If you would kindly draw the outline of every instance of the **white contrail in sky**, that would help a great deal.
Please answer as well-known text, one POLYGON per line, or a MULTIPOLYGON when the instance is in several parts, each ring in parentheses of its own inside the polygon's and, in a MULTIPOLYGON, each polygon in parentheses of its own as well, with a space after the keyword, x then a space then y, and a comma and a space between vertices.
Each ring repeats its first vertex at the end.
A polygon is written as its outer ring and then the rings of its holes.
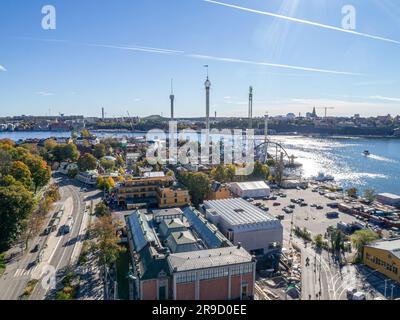
POLYGON ((291 17, 270 12, 253 9, 235 5, 225 3, 212 0, 201 0, 205 2, 227 7, 244 11, 273 17, 290 21, 298 23, 305 24, 326 29, 347 33, 364 37, 382 41, 398 44, 400 44, 400 41, 395 40, 378 36, 345 29, 312 21, 291 17))
POLYGON ((8 71, 7 70, 4 66, 0 65, 0 71, 4 72, 8 71))
POLYGON ((308 67, 297 66, 282 64, 278 64, 265 62, 261 62, 238 59, 212 56, 205 55, 189 54, 188 57, 201 59, 205 59, 224 62, 238 63, 265 66, 280 68, 296 70, 316 72, 333 74, 358 76, 363 74, 335 70, 323 69, 308 67))
POLYGON ((173 50, 158 48, 147 47, 139 46, 128 46, 112 45, 92 44, 83 44, 89 46, 106 48, 117 49, 132 51, 137 51, 153 53, 170 54, 180 54, 184 53, 183 51, 173 50))
MULTIPOLYGON (((65 40, 54 40, 54 39, 50 41, 59 42, 63 42, 75 45, 94 47, 114 49, 150 53, 176 55, 180 55, 184 57, 216 61, 225 62, 245 64, 262 66, 280 68, 312 72, 343 75, 359 76, 363 74, 344 71, 324 69, 317 68, 273 63, 265 62, 253 61, 233 58, 223 57, 218 57, 209 55, 191 54, 184 51, 168 49, 149 47, 134 45, 131 46, 127 45, 96 44, 92 43, 76 43, 65 40)), ((30 39, 28 40, 45 41, 49 40, 43 39, 30 39)))
POLYGON ((369 97, 370 99, 379 100, 394 102, 400 102, 400 98, 388 97, 382 96, 376 95, 378 96, 371 96, 369 97))

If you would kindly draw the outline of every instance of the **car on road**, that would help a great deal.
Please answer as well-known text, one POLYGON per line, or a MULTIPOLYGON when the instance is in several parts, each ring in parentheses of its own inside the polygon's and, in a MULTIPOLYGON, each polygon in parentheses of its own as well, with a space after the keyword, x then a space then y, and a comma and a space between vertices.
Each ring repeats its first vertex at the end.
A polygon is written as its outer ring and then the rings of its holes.
POLYGON ((39 244, 36 244, 31 251, 31 253, 33 253, 38 252, 40 247, 39 244))
POLYGON ((361 301, 362 300, 366 300, 366 296, 365 293, 360 291, 361 292, 355 292, 353 295, 351 300, 361 301))
POLYGON ((71 215, 68 219, 67 223, 63 226, 63 232, 64 234, 68 234, 72 229, 72 228, 74 221, 73 217, 71 215))
POLYGON ((254 200, 253 198, 249 198, 247 199, 246 200, 246 201, 251 202, 255 201, 254 200))

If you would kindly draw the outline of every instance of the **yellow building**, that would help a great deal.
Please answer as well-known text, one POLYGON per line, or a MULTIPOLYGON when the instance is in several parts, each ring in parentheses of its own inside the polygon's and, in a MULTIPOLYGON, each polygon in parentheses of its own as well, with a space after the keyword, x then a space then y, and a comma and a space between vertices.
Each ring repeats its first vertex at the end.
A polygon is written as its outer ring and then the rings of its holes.
POLYGON ((174 186, 175 179, 172 176, 165 176, 145 177, 138 177, 127 180, 116 187, 116 196, 118 204, 125 206, 129 209, 151 205, 158 205, 158 207, 163 208, 177 206, 177 207, 189 204, 190 198, 188 191, 184 189, 174 186))
POLYGON ((218 200, 231 198, 231 193, 227 184, 222 184, 216 181, 212 183, 210 190, 206 197, 206 200, 218 200))
POLYGON ((393 239, 375 242, 374 244, 364 246, 364 264, 368 266, 377 271, 382 273, 391 279, 395 281, 400 282, 400 240, 399 238, 393 239))
POLYGON ((190 200, 190 198, 188 190, 173 186, 174 187, 169 187, 159 188, 157 194, 157 199, 159 208, 175 207, 179 207, 184 206, 189 204, 190 200))

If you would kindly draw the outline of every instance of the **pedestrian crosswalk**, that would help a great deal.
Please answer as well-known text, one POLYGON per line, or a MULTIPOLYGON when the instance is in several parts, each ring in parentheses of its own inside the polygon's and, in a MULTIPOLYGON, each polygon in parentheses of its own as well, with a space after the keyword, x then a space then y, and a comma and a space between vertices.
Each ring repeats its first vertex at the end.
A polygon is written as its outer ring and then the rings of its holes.
POLYGON ((41 267, 42 266, 38 265, 34 267, 29 269, 17 269, 15 273, 14 272, 14 277, 19 277, 28 276, 34 274, 41 273, 41 267))

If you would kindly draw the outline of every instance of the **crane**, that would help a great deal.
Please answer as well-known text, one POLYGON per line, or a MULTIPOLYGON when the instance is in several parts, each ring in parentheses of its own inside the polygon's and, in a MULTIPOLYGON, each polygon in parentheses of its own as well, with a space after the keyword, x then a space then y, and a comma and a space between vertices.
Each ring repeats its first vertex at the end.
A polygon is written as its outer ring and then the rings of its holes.
POLYGON ((325 120, 327 117, 327 111, 328 109, 331 110, 335 109, 335 107, 320 107, 316 109, 324 109, 325 111, 325 120))

